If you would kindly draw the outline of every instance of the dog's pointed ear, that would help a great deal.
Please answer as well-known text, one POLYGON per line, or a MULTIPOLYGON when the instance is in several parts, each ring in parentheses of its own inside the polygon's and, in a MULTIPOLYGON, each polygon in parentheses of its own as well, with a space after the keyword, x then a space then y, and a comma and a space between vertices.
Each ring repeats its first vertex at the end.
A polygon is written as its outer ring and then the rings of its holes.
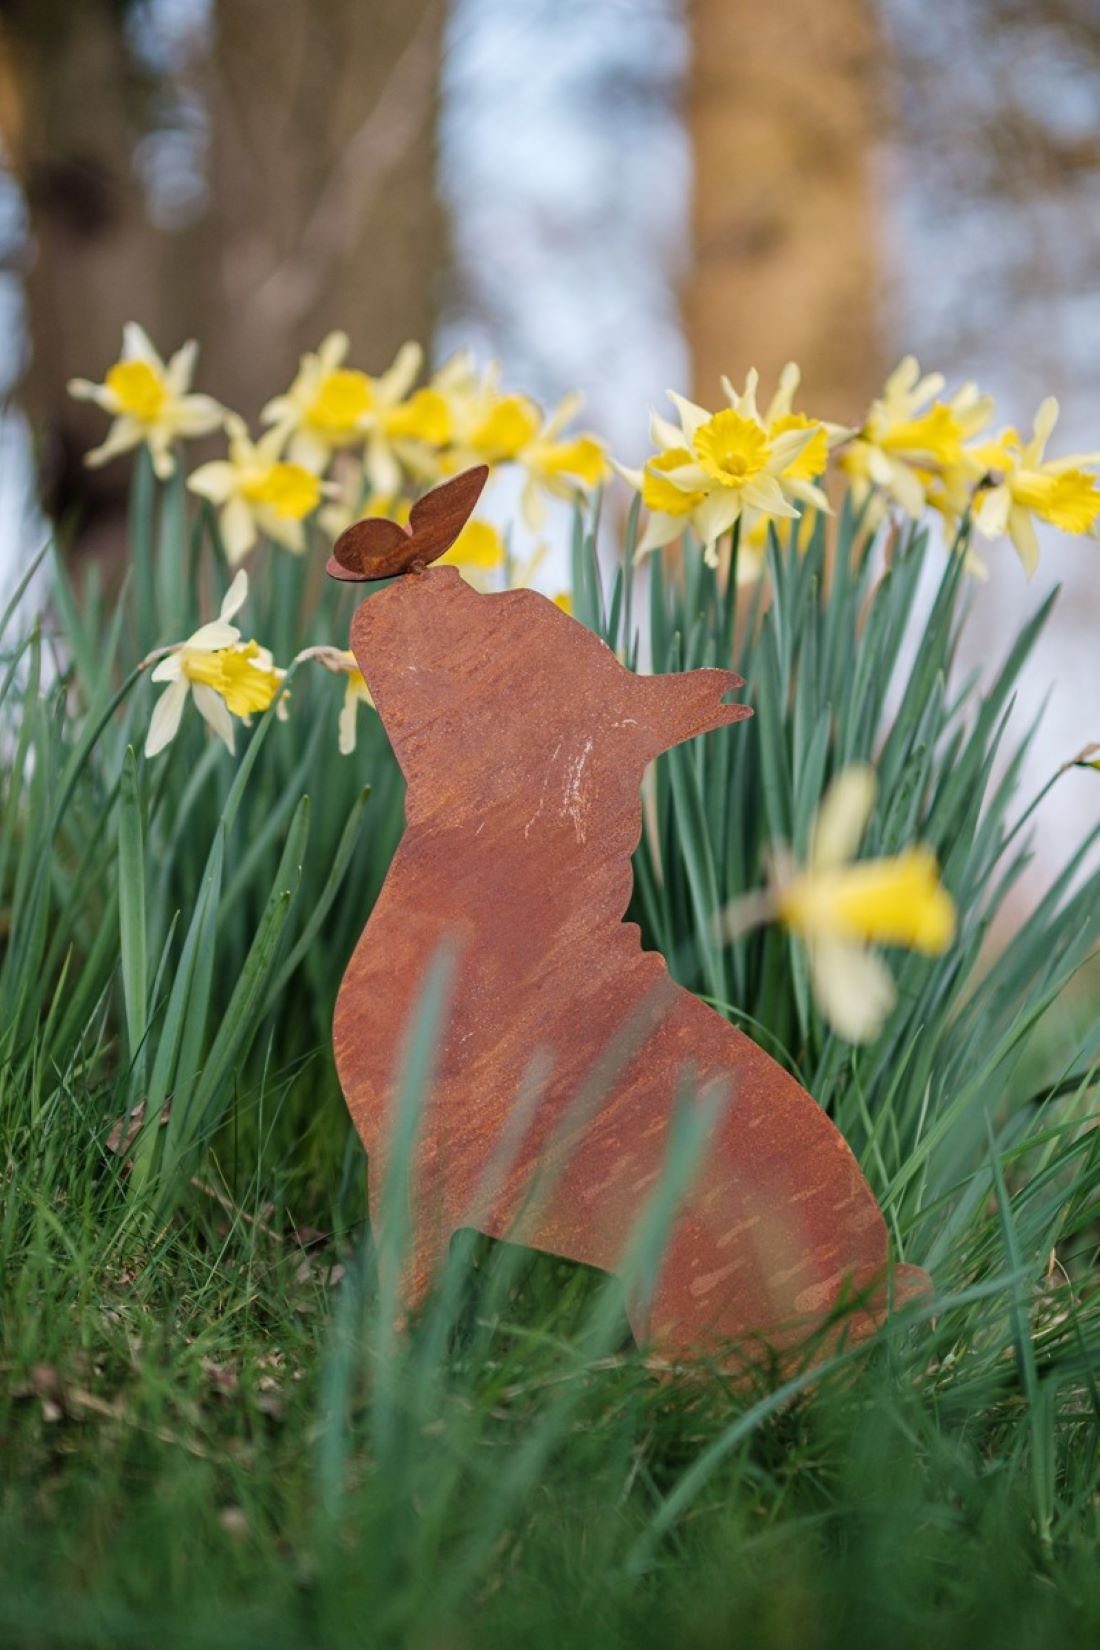
POLYGON ((728 670, 705 668, 672 675, 639 676, 636 680, 636 697, 644 714, 640 719, 644 735, 654 755, 703 733, 744 720, 754 714, 748 705, 723 703, 724 695, 743 686, 743 678, 728 670))

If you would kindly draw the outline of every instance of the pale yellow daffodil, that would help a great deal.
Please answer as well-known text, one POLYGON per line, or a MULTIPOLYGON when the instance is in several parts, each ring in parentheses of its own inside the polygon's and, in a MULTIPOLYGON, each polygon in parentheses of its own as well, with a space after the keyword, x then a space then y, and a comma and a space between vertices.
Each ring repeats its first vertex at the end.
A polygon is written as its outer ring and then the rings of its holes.
MULTIPOLYGON (((152 680, 167 684, 152 713, 145 746, 146 757, 152 757, 165 748, 177 733, 188 697, 193 697, 197 709, 232 754, 235 747, 234 716, 248 725, 252 713, 265 711, 280 693, 285 672, 275 666, 269 652, 254 641, 241 642, 239 629, 231 622, 247 599, 248 575, 241 569, 223 599, 218 619, 207 623, 167 654, 153 669, 152 680)), ((285 717, 285 699, 281 699, 278 714, 285 717)))
POLYGON ((1100 452, 1047 459, 1044 451, 1058 419, 1059 407, 1055 397, 1047 397, 1036 412, 1031 439, 1024 443, 1013 429, 1005 430, 997 440, 975 450, 971 458, 988 479, 975 512, 975 526, 989 540, 1009 535, 1029 578, 1039 564, 1039 548, 1033 517, 1056 526, 1065 533, 1081 535, 1094 533, 1100 520, 1100 491, 1096 476, 1085 467, 1100 464, 1100 452))
POLYGON ((504 566, 506 559, 506 549, 503 535, 495 524, 485 519, 478 518, 467 521, 451 548, 438 558, 436 565, 455 565, 466 581, 478 590, 487 591, 493 583, 491 576, 504 566))
POLYGON ((353 652, 325 645, 319 645, 305 650, 297 656, 296 662, 310 660, 320 663, 329 671, 345 677, 345 692, 338 723, 338 747, 341 754, 350 755, 356 748, 358 706, 362 703, 374 708, 373 698, 353 652))
POLYGON ((573 500, 606 477, 607 463, 602 444, 590 433, 563 433, 583 404, 580 394, 569 394, 548 417, 529 396, 502 391, 500 365, 494 360, 479 374, 471 353, 464 350, 443 365, 429 386, 446 400, 450 412, 451 432, 449 446, 440 459, 446 473, 455 473, 471 465, 485 463, 494 466, 514 463, 527 474, 520 503, 526 523, 536 532, 545 522, 545 497, 550 496, 573 500))
POLYGON ((108 370, 102 385, 80 377, 69 381, 68 390, 75 399, 93 402, 110 414, 114 420, 103 443, 86 455, 85 462, 93 468, 144 443, 148 447, 156 475, 162 480, 171 477, 175 468, 174 445, 181 439, 209 434, 223 422, 224 410, 211 396, 189 392, 199 346, 191 340, 164 363, 140 325, 129 321, 124 328, 121 359, 108 370))
POLYGON ((814 826, 807 866, 779 863, 770 891, 735 902, 726 911, 722 926, 730 938, 761 921, 776 918, 801 937, 806 949, 813 993, 825 1019, 847 1041, 860 1044, 876 1037, 895 1002, 894 982, 883 960, 868 949, 872 945, 900 946, 930 956, 941 954, 952 942, 957 924, 954 903, 940 881, 935 855, 920 844, 894 856, 864 861, 854 859, 874 802, 877 780, 871 767, 855 764, 838 774, 821 802, 814 826))
POLYGON ((233 567, 245 557, 262 534, 298 555, 305 549, 304 520, 316 507, 324 494, 336 491, 303 466, 280 458, 285 432, 275 426, 253 443, 242 420, 231 414, 225 423, 229 439, 229 458, 203 464, 188 479, 188 488, 218 507, 219 529, 228 562, 233 567))
POLYGON ((326 535, 334 540, 355 522, 368 516, 384 516, 407 525, 412 499, 406 495, 372 493, 362 460, 358 455, 344 452, 338 455, 332 471, 331 490, 318 513, 318 525, 326 535))
POLYGON ((364 443, 366 469, 374 492, 397 492, 402 480, 400 443, 435 439, 441 434, 446 410, 441 399, 424 392, 406 401, 423 359, 419 344, 405 343, 388 369, 376 377, 344 365, 349 346, 347 333, 331 332, 316 352, 303 357, 296 377, 286 393, 271 400, 261 412, 261 421, 279 427, 288 438, 288 459, 318 473, 324 470, 335 450, 364 443))
POLYGON ((492 361, 479 373, 471 350, 463 350, 444 363, 432 379, 428 388, 443 399, 448 409, 449 432, 445 462, 449 474, 484 462, 492 466, 513 461, 523 446, 534 438, 540 423, 539 407, 526 396, 502 391, 500 362, 492 361))
MULTIPOLYGON (((789 361, 780 372, 777 388, 763 414, 758 413, 756 395, 759 380, 755 368, 748 373, 744 390, 739 393, 727 376, 721 381, 732 409, 762 422, 770 440, 793 430, 812 431, 811 438, 782 473, 781 484, 787 496, 824 514, 833 514, 827 497, 815 479, 825 472, 832 449, 854 433, 843 425, 810 418, 793 410, 793 401, 801 380, 799 365, 789 361)), ((736 566, 737 583, 741 586, 757 582, 764 574, 771 516, 749 506, 743 511, 739 551, 736 566)), ((797 550, 805 551, 812 533, 813 517, 804 510, 798 528, 793 530, 797 550)))
POLYGON ((514 451, 513 460, 525 473, 521 507, 525 522, 532 531, 539 531, 546 522, 545 500, 548 496, 574 501, 605 478, 608 466, 603 446, 591 433, 563 434, 584 403, 578 391, 562 398, 552 413, 544 418, 538 413, 532 432, 514 451))
POLYGON ((873 487, 878 489, 916 521, 929 503, 947 502, 942 483, 956 472, 972 481, 978 479, 964 444, 984 429, 993 412, 992 398, 980 394, 975 384, 964 384, 947 402, 936 399, 945 384, 942 374, 921 375, 916 357, 906 356, 887 380, 882 395, 873 402, 862 427, 839 455, 839 465, 849 475, 854 502, 862 504, 873 487))
POLYGON ((747 374, 744 391, 738 393, 728 377, 722 376, 722 386, 734 411, 762 423, 770 442, 792 431, 806 431, 809 437, 780 474, 781 486, 787 496, 824 513, 831 513, 827 497, 815 480, 825 472, 831 450, 854 433, 844 426, 814 419, 793 410, 793 401, 802 377, 797 363, 788 362, 781 371, 776 391, 762 415, 757 410, 756 392, 759 380, 755 368, 747 374))

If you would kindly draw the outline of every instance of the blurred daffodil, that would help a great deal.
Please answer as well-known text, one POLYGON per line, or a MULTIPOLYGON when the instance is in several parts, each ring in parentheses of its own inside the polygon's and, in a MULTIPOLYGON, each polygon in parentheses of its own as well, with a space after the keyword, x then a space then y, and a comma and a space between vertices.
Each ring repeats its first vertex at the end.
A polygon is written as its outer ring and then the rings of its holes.
POLYGON ((305 650, 297 656, 296 661, 311 660, 321 664, 326 669, 345 678, 345 692, 338 723, 338 747, 341 754, 350 755, 356 748, 358 706, 362 703, 374 708, 374 702, 353 651, 320 644, 305 650))
POLYGON ((92 401, 110 414, 114 420, 103 443, 86 455, 86 464, 95 467, 144 443, 148 446, 156 475, 165 480, 173 474, 175 466, 174 446, 178 440, 208 434, 222 423, 225 411, 211 396, 189 392, 198 348, 194 340, 187 343, 164 363, 141 326, 131 321, 124 326, 122 355, 99 384, 79 377, 69 381, 68 388, 74 399, 92 401))
POLYGON ((412 498, 404 493, 380 494, 372 491, 361 457, 350 453, 341 453, 333 466, 331 490, 318 513, 318 523, 325 534, 334 539, 355 522, 369 516, 382 516, 408 524, 412 498))
POLYGON ((514 452, 514 461, 526 474, 520 505, 527 525, 535 532, 544 525, 546 517, 545 501, 548 496, 574 500, 605 478, 608 466, 602 444, 590 433, 564 434, 584 403, 577 391, 563 397, 553 412, 544 419, 538 415, 533 431, 514 452))
POLYGON ((514 460, 523 446, 534 438, 540 423, 539 409, 529 397, 502 391, 500 362, 492 361, 479 372, 472 351, 463 350, 445 362, 432 379, 429 388, 443 399, 448 409, 449 434, 444 462, 450 474, 477 463, 497 465, 514 460))
POLYGON ((862 862, 854 859, 874 802, 876 782, 872 768, 853 764, 838 774, 823 799, 814 824, 807 866, 777 864, 771 889, 730 905, 722 922, 726 933, 733 937, 761 920, 779 920, 805 942, 813 992, 824 1017, 847 1042, 867 1042, 877 1035, 895 1000, 894 984, 884 961, 868 949, 872 945, 900 946, 931 956, 943 953, 955 938, 956 916, 953 900, 940 882, 935 856, 926 846, 914 846, 897 855, 862 862))
POLYGON ((584 402, 578 392, 566 396, 548 417, 529 396, 503 391, 499 363, 492 362, 479 374, 471 353, 465 350, 444 364, 432 381, 432 388, 448 402, 451 427, 449 446, 441 460, 446 473, 455 473, 473 464, 515 464, 526 473, 521 505, 526 523, 535 531, 544 524, 547 495, 571 500, 606 477, 607 461, 602 444, 591 433, 564 433, 584 402))
MULTIPOLYGON (((232 754, 235 747, 234 716, 247 725, 253 713, 265 711, 280 694, 285 672, 275 666, 269 652, 254 641, 241 642, 239 629, 231 622, 247 598, 248 576, 242 569, 235 577, 223 601, 218 618, 200 627, 186 641, 171 649, 152 671, 152 680, 167 684, 153 711, 145 745, 145 755, 151 758, 167 746, 177 733, 188 696, 193 697, 197 709, 232 754)), ((285 700, 280 700, 279 715, 285 715, 285 700)))
POLYGON ((1094 533, 1100 516, 1100 491, 1096 476, 1085 467, 1100 464, 1100 452, 1047 459, 1044 451, 1058 419, 1059 407, 1055 397, 1047 397, 1036 412, 1031 440, 1023 443, 1015 430, 1006 429, 996 441, 977 449, 974 456, 986 479, 975 514, 975 525, 986 539, 1009 535, 1029 578, 1038 566, 1039 550, 1033 517, 1047 522, 1072 535, 1094 533))
POLYGON ((490 581, 489 576, 505 565, 506 549, 502 534, 495 524, 476 517, 465 524, 451 548, 438 558, 437 565, 455 565, 471 585, 482 590, 489 589, 490 581))
POLYGON ((921 375, 917 358, 907 355, 887 379, 882 396, 873 401, 863 425, 839 456, 840 465, 850 478, 854 500, 861 504, 873 487, 880 489, 912 519, 918 519, 946 477, 978 478, 965 444, 982 430, 993 414, 992 398, 980 394, 974 384, 964 384, 948 402, 937 399, 945 383, 942 374, 921 375))
POLYGON ((253 443, 242 420, 230 414, 225 423, 229 438, 229 457, 201 465, 188 479, 188 488, 218 507, 220 534, 231 567, 242 561, 262 533, 292 552, 301 553, 305 547, 303 521, 317 506, 324 493, 336 491, 303 466, 280 458, 285 433, 276 426, 253 443))
POLYGON ((433 430, 440 414, 440 404, 434 399, 417 413, 404 403, 421 366, 422 352, 418 344, 406 342, 387 371, 376 377, 343 365, 350 345, 347 333, 330 332, 317 351, 303 357, 296 377, 286 393, 271 400, 262 411, 261 420, 282 430, 288 438, 289 459, 320 473, 338 448, 365 443, 366 468, 374 491, 395 493, 401 485, 401 464, 392 447, 395 440, 411 439, 418 423, 433 430))

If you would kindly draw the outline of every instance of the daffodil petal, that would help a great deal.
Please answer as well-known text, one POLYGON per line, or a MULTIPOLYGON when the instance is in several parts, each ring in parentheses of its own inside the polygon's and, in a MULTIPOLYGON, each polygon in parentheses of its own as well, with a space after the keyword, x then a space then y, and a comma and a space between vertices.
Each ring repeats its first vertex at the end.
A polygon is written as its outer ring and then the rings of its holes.
POLYGON ((324 374, 341 367, 350 347, 350 340, 348 334, 341 330, 332 330, 324 339, 318 349, 314 358, 324 374))
POLYGON ((182 679, 182 667, 179 652, 174 652, 159 661, 151 673, 151 680, 158 683, 176 681, 182 679))
POLYGON ((238 613, 247 598, 248 590, 248 573, 242 570, 237 573, 225 595, 220 608, 220 619, 227 623, 238 613))
POLYGON ((387 405, 405 397, 419 373, 423 358, 421 345, 410 341, 401 346, 393 363, 379 378, 377 382, 380 399, 387 405))
POLYGON ((1025 462, 1037 462, 1042 459, 1046 445, 1058 421, 1060 409, 1057 397, 1049 396, 1042 401, 1035 415, 1032 439, 1025 450, 1025 462))
POLYGON ((234 645, 240 638, 240 633, 237 627, 216 619, 201 626, 187 639, 185 646, 189 649, 200 652, 214 652, 234 645))
POLYGON ((650 417, 650 434, 655 445, 662 451, 678 449, 684 446, 685 439, 683 431, 676 425, 653 410, 650 417))
POLYGON ((712 545, 730 529, 740 514, 744 499, 748 493, 747 486, 743 491, 732 488, 719 488, 702 501, 691 513, 691 523, 706 548, 712 545))
POLYGON ((896 999, 896 992, 890 972, 880 957, 856 944, 829 937, 814 940, 807 948, 812 991, 824 1018, 845 1041, 856 1044, 869 1042, 877 1036, 896 999))
POLYGON ((775 477, 762 472, 744 484, 742 491, 745 502, 766 514, 786 518, 798 518, 799 512, 784 496, 781 488, 775 477))
POLYGON ((182 397, 177 410, 175 420, 177 430, 180 435, 188 437, 199 436, 210 433, 219 428, 224 422, 224 408, 212 397, 205 394, 194 394, 182 397))
POLYGON ((165 380, 174 395, 184 396, 189 389, 198 352, 197 340, 189 340, 172 355, 164 371, 165 380))
POLYGON ((818 809, 811 842, 809 857, 811 866, 820 869, 842 864, 855 856, 872 811, 877 788, 875 770, 867 764, 853 763, 841 770, 832 781, 818 809))
POLYGON ((1020 506, 1013 504, 1008 513, 1008 531, 1028 578, 1032 577, 1039 564, 1040 552, 1032 517, 1028 511, 1020 506))
POLYGON ((227 560, 231 567, 235 567, 248 554, 257 540, 256 523, 246 502, 238 496, 229 499, 219 517, 219 527, 227 560))
POLYGON ((187 682, 181 678, 172 680, 158 699, 151 716, 145 744, 145 754, 148 759, 155 756, 171 742, 178 730, 189 690, 187 682))
POLYGON ((683 435, 677 439, 681 444, 684 436, 690 439, 701 425, 708 422, 711 416, 705 409, 677 392, 669 390, 668 395, 680 414, 683 435))
POLYGON ((1012 501, 1008 485, 1000 485, 991 489, 982 496, 974 513, 974 522, 977 529, 984 537, 991 539, 1000 538, 1006 533, 1012 501))
POLYGON ((366 472, 373 492, 381 494, 398 493, 402 480, 400 467, 392 452, 384 441, 375 435, 368 440, 366 452, 366 472))
POLYGON ((196 706, 212 730, 224 743, 230 754, 234 754, 235 746, 235 736, 232 718, 225 702, 220 695, 204 683, 193 683, 192 690, 196 706))
POLYGON ((121 453, 132 450, 144 439, 144 428, 134 419, 123 416, 115 420, 102 444, 85 454, 85 464, 90 467, 98 467, 121 453))
POLYGON ((635 560, 640 561, 649 553, 662 548, 680 535, 684 528, 684 517, 655 511, 649 518, 642 536, 635 549, 635 560))
POLYGON ((122 355, 123 360, 144 360, 161 375, 165 372, 164 362, 153 345, 148 335, 138 322, 129 321, 124 324, 122 355))
POLYGON ((356 692, 353 681, 349 679, 345 692, 338 724, 338 747, 341 755, 350 755, 356 747, 358 705, 359 697, 356 692))
POLYGON ((189 490, 217 505, 223 504, 229 497, 235 484, 236 474, 234 466, 226 460, 215 460, 199 466, 188 478, 187 485, 189 490))

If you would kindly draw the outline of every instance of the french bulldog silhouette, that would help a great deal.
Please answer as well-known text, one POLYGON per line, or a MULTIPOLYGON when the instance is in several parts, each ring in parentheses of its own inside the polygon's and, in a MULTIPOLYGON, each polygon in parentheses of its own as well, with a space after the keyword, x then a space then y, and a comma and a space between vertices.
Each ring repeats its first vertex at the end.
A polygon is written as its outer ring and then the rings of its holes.
MULTIPOLYGON (((723 700, 742 680, 722 669, 643 677, 626 669, 600 639, 534 590, 478 594, 452 566, 427 566, 453 542, 485 479, 480 470, 455 478, 417 504, 403 546, 388 523, 361 522, 342 536, 328 570, 345 580, 400 574, 360 605, 350 640, 407 784, 405 833, 339 990, 333 1027, 337 1074, 368 1156, 370 1209, 379 1209, 391 1160, 390 1129, 404 1041, 430 963, 445 940, 454 947, 453 985, 405 1190, 412 1234, 401 1264, 404 1308, 414 1310, 437 1275, 453 1232, 465 1227, 617 1273, 639 1214, 661 1182, 676 1106, 715 1097, 715 1117, 689 1188, 678 1205, 656 1275, 625 1301, 637 1343, 662 1360, 714 1353, 730 1343, 781 1348, 799 1341, 849 1297, 858 1301, 845 1333, 862 1336, 882 1321, 887 1304, 888 1242, 884 1219, 846 1141, 810 1095, 754 1042, 672 980, 662 955, 642 949, 638 927, 624 921, 642 824, 641 785, 645 768, 661 751, 752 714, 723 700), (531 1090, 533 1060, 541 1074, 517 1144, 513 1139, 520 1097, 531 1090)), ((894 1303, 928 1289, 925 1273, 900 1266, 891 1275, 894 1303)))

